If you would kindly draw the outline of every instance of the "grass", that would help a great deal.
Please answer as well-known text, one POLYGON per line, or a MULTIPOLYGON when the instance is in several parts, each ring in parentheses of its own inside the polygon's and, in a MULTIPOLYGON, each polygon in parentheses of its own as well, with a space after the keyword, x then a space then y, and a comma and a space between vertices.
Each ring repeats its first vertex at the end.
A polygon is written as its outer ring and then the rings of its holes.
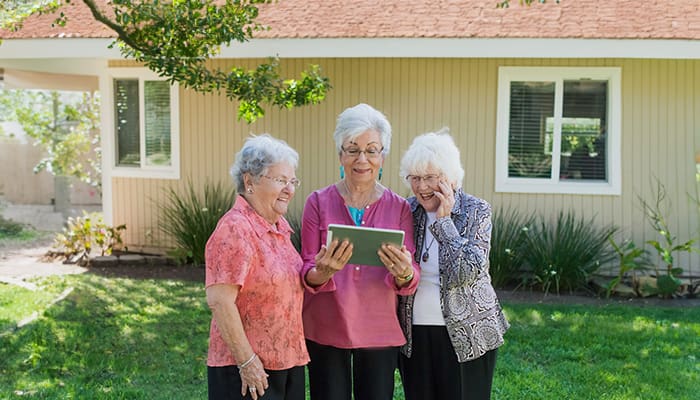
POLYGON ((14 285, 0 285, 0 333, 10 330, 15 328, 19 322, 37 312, 43 311, 60 293, 65 287, 65 282, 41 281, 33 282, 42 288, 42 290, 34 291, 14 285))
POLYGON ((30 245, 37 242, 50 242, 51 238, 56 233, 43 231, 39 231, 29 228, 24 227, 20 231, 11 233, 0 230, 0 248, 21 245, 25 244, 30 245))
POLYGON ((625 306, 564 306, 511 304, 505 307, 512 326, 506 337, 506 343, 499 355, 494 384, 494 398, 499 399, 672 399, 695 399, 700 389, 700 308, 645 308, 625 306))
MULTIPOLYGON (((15 399, 201 399, 206 398, 206 355, 210 317, 201 283, 190 282, 120 279, 87 274, 78 276, 56 277, 36 282, 54 294, 69 286, 76 288, 65 300, 53 306, 36 321, 10 334, 0 336, 0 398, 15 399)), ((505 310, 513 326, 506 336, 506 343, 499 353, 494 388, 494 399, 695 399, 700 385, 700 308, 663 308, 624 306, 582 306, 506 304, 505 310)), ((10 298, 12 287, 0 284, 0 299, 10 298)), ((398 378, 395 399, 403 399, 398 378)), ((31 310, 14 308, 10 313, 23 314, 31 310)))

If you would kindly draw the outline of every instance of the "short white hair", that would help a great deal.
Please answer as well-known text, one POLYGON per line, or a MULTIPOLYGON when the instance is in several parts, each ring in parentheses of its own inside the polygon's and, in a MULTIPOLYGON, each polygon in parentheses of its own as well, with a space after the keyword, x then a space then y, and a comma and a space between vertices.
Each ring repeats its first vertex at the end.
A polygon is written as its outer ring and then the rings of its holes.
POLYGON ((414 139, 412 143, 404 154, 400 164, 400 175, 403 182, 410 188, 410 183, 406 178, 410 175, 425 175, 431 166, 439 170, 446 178, 449 183, 455 185, 456 188, 461 188, 464 175, 464 170, 461 164, 460 152, 449 132, 449 128, 443 128, 436 132, 431 132, 420 135, 414 139))
POLYGON ((334 139, 338 154, 342 153, 342 145, 347 140, 352 140, 369 130, 378 133, 380 137, 381 144, 383 148, 382 155, 385 156, 389 153, 391 142, 392 131, 391 126, 385 115, 367 104, 361 103, 357 105, 346 109, 337 117, 334 139))
POLYGON ((277 139, 266 133, 258 136, 253 135, 246 140, 241 150, 236 154, 234 162, 230 169, 230 173, 232 177, 238 193, 242 193, 245 191, 244 174, 249 173, 255 180, 259 180, 261 176, 266 174, 270 166, 280 163, 288 163, 296 170, 299 158, 298 153, 283 140, 277 139))

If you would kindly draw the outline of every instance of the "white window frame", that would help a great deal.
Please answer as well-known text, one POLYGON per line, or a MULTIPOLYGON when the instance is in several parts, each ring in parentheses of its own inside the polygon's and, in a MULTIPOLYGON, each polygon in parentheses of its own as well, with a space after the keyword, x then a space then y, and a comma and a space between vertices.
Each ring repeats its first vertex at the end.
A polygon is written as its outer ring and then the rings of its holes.
POLYGON ((166 79, 145 68, 117 68, 109 70, 106 88, 107 94, 105 98, 106 107, 102 109, 107 112, 108 118, 106 125, 110 131, 107 138, 110 144, 109 152, 103 151, 103 158, 106 154, 110 159, 109 164, 111 171, 111 176, 116 177, 169 179, 180 179, 180 146, 179 101, 179 87, 177 83, 170 85, 171 165, 167 166, 146 165, 143 160, 146 160, 145 118, 140 118, 139 137, 141 166, 118 166, 117 161, 116 149, 117 141, 115 129, 114 84, 114 79, 139 79, 139 101, 140 115, 145 115, 144 81, 162 81, 166 79))
MULTIPOLYGON (((584 194, 593 195, 621 195, 621 68, 617 67, 499 67, 496 145, 496 163, 495 192, 530 193, 584 194), (563 81, 578 79, 604 80, 608 82, 607 134, 606 169, 607 182, 588 182, 560 180, 557 173, 550 178, 522 178, 508 177, 508 146, 510 111, 510 82, 515 81, 555 82, 555 125, 555 130, 561 130, 561 123, 563 92, 563 81)), ((555 135, 553 146, 552 168, 558 172, 560 160, 561 137, 555 135)))

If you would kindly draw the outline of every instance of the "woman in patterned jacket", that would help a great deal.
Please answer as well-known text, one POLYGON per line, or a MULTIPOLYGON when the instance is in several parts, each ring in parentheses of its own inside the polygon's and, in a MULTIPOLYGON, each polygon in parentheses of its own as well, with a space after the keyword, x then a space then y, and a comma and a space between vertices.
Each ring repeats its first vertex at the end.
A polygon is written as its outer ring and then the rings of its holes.
POLYGON ((460 186, 465 173, 460 163, 460 152, 446 129, 436 133, 427 133, 416 138, 403 157, 399 172, 415 196, 408 199, 414 219, 415 257, 421 268, 421 278, 415 295, 401 296, 399 300, 399 318, 407 340, 400 358, 400 370, 407 400, 458 399, 489 399, 496 360, 497 348, 503 344, 503 336, 509 325, 503 313, 491 283, 489 272, 489 257, 491 230, 491 207, 486 201, 463 192, 460 186))

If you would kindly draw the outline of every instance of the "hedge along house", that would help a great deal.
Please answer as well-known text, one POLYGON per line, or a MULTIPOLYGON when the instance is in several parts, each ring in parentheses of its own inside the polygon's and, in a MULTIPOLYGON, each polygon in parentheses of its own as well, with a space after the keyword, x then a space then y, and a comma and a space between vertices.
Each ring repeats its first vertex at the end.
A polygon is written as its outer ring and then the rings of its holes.
MULTIPOLYGON (((52 16, 32 17, 18 33, 5 33, 0 50, 0 68, 25 71, 98 77, 102 100, 102 124, 104 211, 109 222, 127 225, 126 241, 131 248, 167 247, 171 242, 159 230, 158 204, 164 203, 168 187, 184 191, 189 181, 200 189, 206 181, 229 182, 228 167, 248 134, 268 132, 285 140, 301 154, 298 176, 303 181, 291 209, 299 215, 307 194, 338 179, 338 159, 332 140, 335 118, 345 108, 364 101, 385 112, 395 132, 385 165, 383 183, 403 195, 410 193, 397 176, 401 155, 416 135, 448 126, 459 145, 466 173, 464 189, 491 202, 495 208, 510 207, 554 216, 559 210, 575 210, 578 215, 621 226, 623 234, 639 244, 657 237, 646 221, 638 196, 654 201, 654 176, 666 186, 670 228, 683 241, 698 234, 698 205, 690 198, 696 194, 696 153, 700 153, 700 60, 700 4, 695 0, 613 1, 582 0, 520 6, 515 0, 509 9, 497 9, 493 0, 449 1, 388 0, 322 1, 282 0, 262 7, 259 21, 270 26, 250 42, 226 47, 210 64, 221 67, 254 65, 269 56, 280 56, 283 75, 296 76, 311 64, 318 64, 334 86, 323 104, 289 110, 268 109, 266 116, 251 126, 236 119, 237 106, 222 95, 203 95, 164 83, 151 73, 107 48, 113 34, 93 20, 80 1, 65 7, 70 20, 64 28, 51 28, 52 16), (138 105, 139 113, 120 110, 121 102, 138 105), (158 127, 151 136, 144 126, 158 127)), ((698 260, 680 259, 682 267, 698 260)))

